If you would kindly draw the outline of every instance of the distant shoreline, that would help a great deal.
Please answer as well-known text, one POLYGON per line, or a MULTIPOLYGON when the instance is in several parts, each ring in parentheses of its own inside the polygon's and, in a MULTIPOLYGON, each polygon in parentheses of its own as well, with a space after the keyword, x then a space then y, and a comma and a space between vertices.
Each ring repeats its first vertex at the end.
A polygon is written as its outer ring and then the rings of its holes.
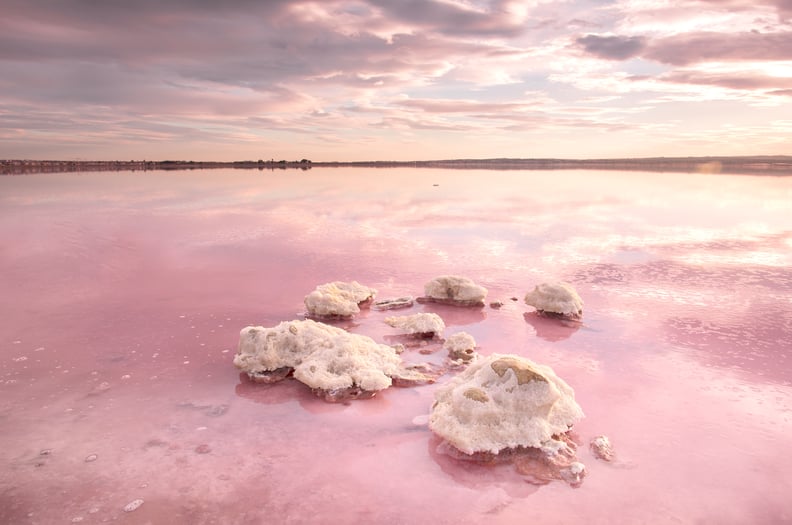
POLYGON ((412 167, 419 168, 514 170, 568 170, 572 169, 595 170, 682 172, 787 175, 792 175, 792 156, 733 156, 709 157, 672 157, 597 159, 515 159, 506 158, 488 159, 461 159, 414 161, 335 161, 315 162, 305 159, 298 161, 245 161, 223 162, 201 161, 79 161, 39 160, 0 160, 0 175, 101 171, 139 171, 202 170, 223 168, 273 170, 351 167, 384 168, 412 167))

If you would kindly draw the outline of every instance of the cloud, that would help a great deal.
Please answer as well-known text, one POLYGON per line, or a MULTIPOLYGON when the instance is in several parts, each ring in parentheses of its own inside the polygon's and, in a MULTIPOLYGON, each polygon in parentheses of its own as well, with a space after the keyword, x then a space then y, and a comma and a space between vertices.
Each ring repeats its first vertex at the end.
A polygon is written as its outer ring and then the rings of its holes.
POLYGON ((646 44, 645 38, 638 36, 601 36, 593 34, 589 34, 582 37, 577 38, 576 42, 582 47, 584 51, 599 58, 611 60, 623 60, 631 58, 638 55, 645 48, 646 44))
POLYGON ((671 65, 686 65, 700 62, 730 60, 761 60, 765 61, 792 60, 792 31, 771 33, 724 33, 702 32, 675 35, 665 38, 653 40, 643 54, 647 58, 671 65))
POLYGON ((748 60, 792 60, 792 32, 763 33, 755 32, 733 33, 704 32, 682 33, 664 37, 649 38, 641 36, 604 36, 589 34, 578 38, 574 41, 588 54, 607 60, 624 60, 638 56, 667 64, 681 66, 702 62, 729 60, 733 61, 748 60))
POLYGON ((659 81, 683 84, 709 85, 738 90, 771 90, 770 94, 782 95, 786 92, 792 92, 792 77, 776 77, 758 74, 750 71, 736 71, 732 73, 710 73, 698 71, 690 71, 678 70, 658 77, 659 81))
POLYGON ((734 114, 751 112, 761 100, 783 100, 789 90, 790 30, 778 20, 792 0, 682 0, 675 2, 616 0, 606 3, 497 0, 229 0, 122 1, 118 0, 4 0, 0 28, 0 134, 15 141, 0 141, 0 157, 49 148, 57 144, 100 144, 104 155, 112 155, 114 141, 137 146, 140 151, 167 142, 186 151, 206 151, 205 143, 239 144, 238 151, 257 141, 306 155, 304 148, 333 143, 348 147, 324 150, 335 158, 355 158, 354 145, 375 142, 382 152, 391 142, 400 155, 413 155, 419 149, 402 147, 406 140, 421 141, 422 152, 442 148, 431 157, 458 156, 456 149, 473 134, 486 139, 475 146, 493 157, 511 154, 498 148, 530 142, 519 138, 548 132, 575 138, 568 143, 557 142, 557 151, 577 150, 583 130, 613 131, 652 127, 640 118, 653 104, 718 98, 739 104, 734 114))
POLYGON ((478 9, 469 3, 453 2, 444 2, 433 0, 370 0, 370 4, 379 8, 388 16, 415 27, 427 29, 450 35, 467 35, 501 37, 513 37, 525 32, 527 12, 523 7, 525 2, 509 0, 491 0, 479 3, 485 4, 478 9))
POLYGON ((472 113, 481 112, 512 113, 516 111, 524 111, 529 108, 524 104, 519 102, 484 102, 472 100, 448 99, 423 99, 419 100, 408 99, 393 103, 396 105, 419 110, 430 113, 441 113, 445 114, 452 113, 472 113))

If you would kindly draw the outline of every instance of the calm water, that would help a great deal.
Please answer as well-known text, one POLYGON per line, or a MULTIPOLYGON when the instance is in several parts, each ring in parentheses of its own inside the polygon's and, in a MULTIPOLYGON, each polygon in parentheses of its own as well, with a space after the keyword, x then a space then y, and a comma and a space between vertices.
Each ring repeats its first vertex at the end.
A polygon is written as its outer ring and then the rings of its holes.
MULTIPOLYGON (((792 453, 792 213, 792 178, 619 172, 515 172, 426 170, 316 169, 305 172, 211 171, 0 176, 0 523, 405 523, 779 523, 792 521, 792 453), (595 460, 585 445, 578 453, 589 473, 580 489, 558 483, 530 485, 510 468, 462 465, 437 452, 438 442, 417 417, 428 413, 435 386, 389 390, 370 400, 335 406, 319 400, 295 381, 271 386, 249 384, 231 364, 240 329, 249 324, 269 326, 301 316, 303 297, 320 283, 353 279, 378 289, 380 298, 421 293, 424 281, 448 273, 465 275, 490 289, 489 300, 504 300, 503 309, 462 309, 419 304, 406 313, 434 310, 446 319, 446 335, 463 330, 475 335, 482 353, 517 353, 550 366, 573 387, 587 417, 574 428, 583 443, 602 433, 612 438, 619 459, 614 465, 595 460), (521 299, 538 282, 553 279, 572 281, 587 304, 582 327, 535 317, 521 299), (145 503, 132 513, 121 510, 136 498, 145 503)), ((381 321, 389 313, 370 311, 343 326, 387 343, 396 332, 381 321)), ((435 359, 410 350, 408 360, 435 359)))

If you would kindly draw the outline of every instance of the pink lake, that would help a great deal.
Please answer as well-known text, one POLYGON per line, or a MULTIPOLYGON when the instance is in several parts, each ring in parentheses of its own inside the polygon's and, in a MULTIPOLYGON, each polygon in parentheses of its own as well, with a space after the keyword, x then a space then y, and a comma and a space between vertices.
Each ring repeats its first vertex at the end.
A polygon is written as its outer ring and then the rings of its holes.
MULTIPOLYGON (((0 523, 280 524, 325 523, 405 524, 624 523, 773 524, 792 520, 792 177, 589 171, 472 171, 361 168, 274 172, 233 170, 51 174, 0 177, 0 523), (515 353, 550 366, 573 388, 586 416, 574 429, 583 444, 603 433, 612 440, 619 461, 611 464, 595 459, 585 445, 578 452, 589 473, 578 489, 561 482, 533 486, 511 468, 460 463, 438 452, 439 442, 420 420, 429 412, 436 385, 390 389, 369 400, 329 405, 293 379, 273 386, 249 383, 232 364, 240 329, 250 324, 269 326, 304 315, 303 297, 320 283, 353 279, 379 290, 378 298, 421 294, 425 281, 442 274, 463 274, 489 289, 488 300, 503 300, 503 308, 470 309, 418 304, 403 313, 437 312, 446 320, 446 336, 463 330, 475 336, 481 353, 515 353), (556 279, 571 281, 586 302, 582 326, 537 317, 521 299, 536 283, 556 279), (130 513, 122 509, 138 498, 145 503, 130 513)), ((397 332, 382 321, 394 312, 366 311, 343 327, 388 343, 397 332)), ((408 349, 406 360, 437 359, 408 349)))

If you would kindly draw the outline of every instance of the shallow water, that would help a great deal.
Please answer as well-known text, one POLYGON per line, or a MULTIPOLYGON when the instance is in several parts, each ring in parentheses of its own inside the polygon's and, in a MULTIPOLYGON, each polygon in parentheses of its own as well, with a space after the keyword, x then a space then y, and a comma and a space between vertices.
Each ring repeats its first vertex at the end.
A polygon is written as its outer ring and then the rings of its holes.
MULTIPOLYGON (((524 172, 428 170, 318 169, 307 171, 210 171, 0 176, 0 523, 484 523, 779 523, 792 521, 792 454, 787 450, 792 424, 792 177, 580 171, 524 172), (508 466, 476 466, 449 459, 418 416, 428 414, 435 386, 387 390, 371 400, 327 405, 294 380, 270 386, 249 383, 231 364, 240 328, 250 324, 269 326, 303 315, 302 298, 319 283, 353 279, 379 290, 378 298, 421 294, 424 281, 446 273, 466 275, 491 290, 487 299, 504 301, 503 308, 464 309, 428 304, 397 312, 437 311, 447 323, 446 335, 463 330, 475 336, 482 353, 516 353, 550 366, 573 387, 587 417, 574 428, 583 444, 598 434, 609 435, 618 458, 612 465, 595 459, 584 445, 578 453, 589 472, 580 489, 559 482, 533 486, 508 466), (539 317, 521 299, 539 281, 559 278, 572 282, 586 302, 582 326, 539 317), (144 503, 129 513, 122 509, 138 498, 144 503)), ((397 333, 381 320, 395 312, 366 311, 344 327, 389 343, 397 333)), ((408 349, 407 361, 437 360, 439 356, 408 349)))

